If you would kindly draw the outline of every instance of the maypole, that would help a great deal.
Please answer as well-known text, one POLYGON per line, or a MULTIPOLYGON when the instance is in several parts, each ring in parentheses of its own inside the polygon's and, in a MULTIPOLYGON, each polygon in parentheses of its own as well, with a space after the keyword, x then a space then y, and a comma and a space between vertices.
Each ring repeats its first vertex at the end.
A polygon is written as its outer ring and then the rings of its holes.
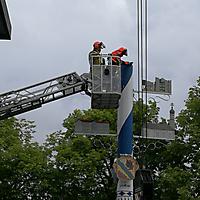
POLYGON ((132 77, 133 72, 133 68, 132 64, 122 64, 121 69, 121 80, 122 92, 121 97, 119 102, 118 115, 117 125, 118 139, 118 157, 114 165, 114 169, 116 173, 119 180, 117 188, 117 200, 133 200, 133 181, 135 174, 136 169, 137 170, 138 166, 137 162, 133 159, 132 155, 133 147, 133 75, 132 77))

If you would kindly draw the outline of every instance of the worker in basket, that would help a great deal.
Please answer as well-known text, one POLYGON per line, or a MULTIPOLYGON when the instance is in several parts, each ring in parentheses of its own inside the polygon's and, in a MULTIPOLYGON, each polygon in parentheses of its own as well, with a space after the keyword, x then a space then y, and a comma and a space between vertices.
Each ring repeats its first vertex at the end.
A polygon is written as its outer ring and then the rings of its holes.
POLYGON ((116 50, 111 53, 112 55, 112 65, 117 65, 124 64, 128 65, 133 63, 131 62, 124 61, 121 59, 124 55, 126 56, 128 55, 127 50, 126 48, 122 47, 120 47, 120 48, 116 50))
POLYGON ((89 52, 89 58, 90 70, 90 74, 92 74, 92 66, 97 65, 101 65, 105 64, 105 61, 100 55, 102 49, 106 47, 105 46, 104 43, 100 41, 97 41, 93 43, 93 50, 89 52))

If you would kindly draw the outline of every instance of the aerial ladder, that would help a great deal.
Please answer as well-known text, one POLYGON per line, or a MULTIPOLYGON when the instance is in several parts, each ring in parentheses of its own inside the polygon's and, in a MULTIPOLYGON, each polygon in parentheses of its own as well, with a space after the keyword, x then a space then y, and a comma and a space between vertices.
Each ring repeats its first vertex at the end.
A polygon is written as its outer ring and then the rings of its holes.
POLYGON ((45 81, 16 90, 14 90, 1 94, 0 95, 0 120, 26 112, 38 108, 42 107, 42 105, 62 98, 87 90, 88 85, 88 81, 84 79, 75 72, 64 75, 45 81))
POLYGON ((86 73, 79 75, 75 72, 74 72, 45 81, 16 90, 14 90, 1 94, 0 95, 0 120, 33 110, 42 107, 42 105, 59 99, 79 93, 84 92, 91 97, 91 107, 100 109, 107 108, 117 108, 119 99, 121 95, 121 81, 120 66, 113 65, 108 61, 112 59, 110 55, 104 54, 98 56, 106 61, 103 65, 93 66, 93 72, 91 76, 90 73, 86 73))

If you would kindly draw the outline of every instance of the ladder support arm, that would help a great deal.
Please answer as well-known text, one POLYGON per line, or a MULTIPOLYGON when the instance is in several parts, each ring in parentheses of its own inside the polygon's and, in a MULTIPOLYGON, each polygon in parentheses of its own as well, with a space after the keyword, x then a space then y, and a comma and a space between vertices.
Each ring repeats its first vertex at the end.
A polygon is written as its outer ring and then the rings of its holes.
POLYGON ((0 120, 13 116, 30 111, 31 110, 41 107, 43 104, 51 102, 71 95, 82 92, 87 90, 87 81, 86 81, 80 76, 75 72, 61 76, 45 81, 26 87, 18 90, 12 91, 2 94, 0 94, 0 120))

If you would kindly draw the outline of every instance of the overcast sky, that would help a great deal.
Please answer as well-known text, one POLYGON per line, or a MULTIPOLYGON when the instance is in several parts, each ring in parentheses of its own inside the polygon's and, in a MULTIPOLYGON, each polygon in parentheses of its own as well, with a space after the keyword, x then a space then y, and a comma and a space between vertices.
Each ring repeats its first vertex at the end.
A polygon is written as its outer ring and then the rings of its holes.
MULTIPOLYGON (((55 77, 61 75, 75 71, 80 74, 88 71, 88 52, 91 50, 93 41, 100 40, 106 44, 106 48, 103 53, 110 52, 119 47, 124 46, 128 48, 129 54, 127 59, 137 63, 136 16, 136 0, 103 0, 99 1, 95 0, 7 0, 7 3, 12 24, 12 41, 0 41, 0 63, 1 67, 0 80, 0 93, 13 90, 55 77)), ((149 8, 149 30, 148 34, 149 40, 149 58, 148 79, 154 81, 155 76, 171 80, 173 84, 173 94, 168 102, 162 101, 159 104, 162 116, 167 118, 171 101, 175 106, 175 110, 177 114, 184 108, 184 101, 187 97, 189 87, 195 86, 200 70, 200 39, 199 35, 200 29, 200 15, 199 11, 200 5, 200 0, 172 0, 168 1, 158 0, 148 0, 149 8)), ((18 116, 20 118, 25 118, 30 120, 34 120, 37 126, 35 136, 38 141, 43 141, 46 134, 54 132, 62 129, 62 123, 64 118, 75 109, 86 109, 90 108, 90 98, 81 94, 77 94, 45 105, 41 108, 18 116)), ((134 77, 137 79, 136 66, 134 77)), ((133 88, 137 89, 136 84, 133 88)))

